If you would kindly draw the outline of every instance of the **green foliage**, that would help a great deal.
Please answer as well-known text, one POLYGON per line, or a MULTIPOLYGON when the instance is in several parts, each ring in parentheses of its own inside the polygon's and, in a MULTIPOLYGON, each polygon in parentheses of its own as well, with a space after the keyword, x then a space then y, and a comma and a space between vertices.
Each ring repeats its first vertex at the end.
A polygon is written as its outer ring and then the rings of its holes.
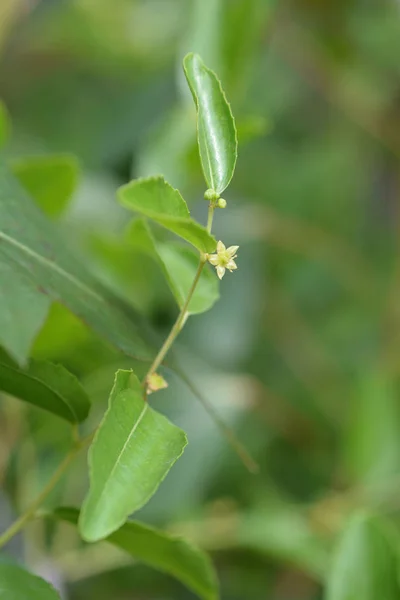
POLYGON ((19 159, 12 161, 11 167, 13 173, 29 193, 36 201, 40 208, 50 217, 58 217, 63 213, 72 195, 76 188, 79 174, 77 161, 74 156, 62 155, 53 155, 49 156, 36 156, 19 159))
MULTIPOLYGON (((39 291, 37 286, 24 269, 16 269, 14 261, 9 259, 8 252, 6 255, 4 250, 9 241, 8 234, 6 238, 0 230, 0 238, 5 244, 1 243, 0 250, 0 342, 18 363, 22 365, 26 364, 32 342, 43 325, 47 315, 51 302, 50 298, 39 291)), ((18 248, 11 237, 11 250, 14 255, 14 248, 18 248)))
POLYGON ((96 281, 79 262, 55 227, 51 225, 2 165, 0 169, 0 208, 2 217, 0 223, 0 341, 13 357, 21 364, 25 363, 29 349, 46 316, 51 300, 60 301, 100 334, 123 351, 133 356, 149 357, 149 349, 139 332, 136 324, 121 311, 115 298, 96 281))
POLYGON ((120 201, 125 207, 140 213, 154 221, 189 242, 196 248, 204 252, 211 252, 215 250, 216 242, 214 237, 203 227, 190 218, 190 213, 184 200, 178 191, 170 186, 162 177, 153 177, 148 179, 139 179, 128 184, 119 189, 118 194, 120 201))
MULTIPOLYGON (((147 503, 187 445, 186 434, 148 405, 147 394, 166 387, 166 383, 156 372, 190 314, 206 311, 218 299, 218 284, 210 271, 204 269, 207 253, 215 249, 216 241, 211 232, 214 203, 210 202, 207 229, 194 221, 182 196, 161 177, 133 181, 119 190, 119 197, 123 205, 145 216, 191 243, 199 252, 166 242, 156 243, 144 219, 137 220, 130 229, 130 243, 153 257, 160 264, 180 308, 177 320, 141 383, 132 371, 117 370, 107 409, 101 422, 89 438, 81 439, 78 430, 74 429, 74 445, 39 496, 16 522, 0 536, 0 547, 6 544, 25 524, 51 492, 75 456, 88 440, 94 438, 88 453, 90 487, 76 522, 84 541, 94 542, 111 536, 110 541, 135 556, 175 576, 206 600, 216 600, 218 596, 216 578, 206 557, 186 543, 138 523, 126 523, 129 516, 147 503)), ((25 189, 26 194, 4 167, 1 173, 0 199, 3 216, 0 233, 0 265, 11 282, 1 299, 5 326, 1 342, 18 363, 2 351, 0 366, 0 389, 76 424, 87 417, 89 409, 88 397, 76 379, 62 366, 32 360, 24 367, 34 336, 42 325, 52 300, 62 301, 78 316, 126 353, 147 358, 148 347, 121 308, 117 299, 83 268, 72 253, 66 250, 58 234, 39 210, 33 206, 31 196, 48 216, 59 216, 76 186, 76 163, 64 157, 23 159, 12 162, 14 174, 25 189), (23 337, 14 336, 21 324, 18 313, 21 306, 12 304, 15 290, 32 303, 33 307, 24 305, 28 326, 23 337)), ((214 128, 226 117, 222 114, 213 116, 214 128)), ((203 102, 208 91, 202 90, 203 102)), ((220 95, 226 103, 219 83, 220 95)))
POLYGON ((89 398, 77 379, 61 365, 55 365, 45 361, 39 361, 32 359, 25 368, 19 367, 0 347, 0 390, 52 413, 72 423, 79 423, 87 418, 90 406, 89 398))
POLYGON ((172 424, 163 416, 151 408, 143 399, 143 389, 137 377, 130 371, 118 371, 110 396, 108 409, 97 431, 89 452, 90 489, 82 508, 79 524, 81 535, 86 541, 96 541, 106 537, 123 525, 129 515, 141 508, 155 492, 158 486, 174 463, 181 455, 187 443, 186 436, 184 432, 172 424))
MULTIPOLYGON (((195 253, 192 252, 190 248, 183 247, 176 244, 160 244, 158 247, 159 254, 168 274, 168 280, 172 291, 181 309, 187 297, 195 275, 199 260, 195 253)), ((190 314, 197 314, 209 310, 219 298, 219 289, 218 280, 207 266, 203 270, 192 299, 189 304, 187 312, 190 314)))
MULTIPOLYGON (((197 253, 190 248, 176 244, 166 243, 156 243, 154 238, 145 220, 137 219, 130 224, 126 236, 129 244, 148 254, 156 260, 164 272, 166 279, 179 307, 182 308, 191 286, 198 266, 199 260, 197 253)), ((197 314, 209 310, 219 298, 219 288, 217 279, 208 267, 202 271, 197 287, 188 306, 188 314, 197 314)))
POLYGON ((189 53, 184 60, 184 71, 194 99, 197 109, 198 142, 202 167, 208 187, 213 189, 219 194, 225 190, 232 178, 235 167, 237 155, 237 136, 233 116, 219 81, 214 72, 207 68, 197 54, 189 53))
MULTIPOLYGON (((128 521, 117 531, 107 537, 106 541, 125 551, 135 559, 175 577, 204 600, 215 600, 218 596, 216 575, 207 555, 184 540, 161 531, 137 521, 128 521)), ((78 523, 79 513, 76 509, 61 507, 54 512, 54 517, 74 524, 78 523)))
POLYGON ((53 587, 42 579, 31 574, 16 565, 0 563, 0 600, 60 600, 60 597, 53 587))
MULTIPOLYGON (((200 595, 218 597, 212 573, 197 553, 209 552, 220 578, 221 596, 227 600, 305 600, 397 597, 399 498, 400 283, 398 198, 400 143, 399 79, 400 25, 398 1, 329 0, 289 2, 282 11, 275 0, 115 0, 39 2, 0 0, 1 103, 0 108, 0 334, 0 390, 0 548, 47 573, 69 600, 187 597, 176 578, 200 595), (123 525, 98 544, 82 543, 79 528, 43 519, 45 510, 64 504, 79 505, 87 490, 86 450, 103 418, 115 371, 132 368, 140 380, 143 399, 186 433, 190 444, 140 515, 157 528, 155 537, 144 524, 125 522, 129 502, 123 501, 123 525), (239 247, 236 272, 220 281, 204 261, 218 241, 239 247), (173 533, 190 540, 200 549, 191 554, 185 541, 169 544, 173 533), (229 181, 226 210, 217 209, 218 196, 229 181), (236 135, 230 105, 234 114, 240 150, 236 164, 236 135), (246 472, 236 455, 258 476, 246 472), (164 179, 140 180, 160 173, 164 179), (333 544, 342 530, 337 554, 333 544), (114 192, 122 185, 119 203, 114 192), (143 561, 155 570, 134 564, 143 561)), ((125 475, 136 497, 143 471, 135 475, 133 456, 125 475)), ((139 399, 118 414, 124 431, 139 399)))
POLYGON ((364 600, 374 600, 381 598, 387 600, 394 600, 400 597, 399 565, 399 539, 381 518, 362 513, 353 516, 345 529, 335 555, 331 573, 327 583, 326 600, 356 600, 360 598, 364 600))

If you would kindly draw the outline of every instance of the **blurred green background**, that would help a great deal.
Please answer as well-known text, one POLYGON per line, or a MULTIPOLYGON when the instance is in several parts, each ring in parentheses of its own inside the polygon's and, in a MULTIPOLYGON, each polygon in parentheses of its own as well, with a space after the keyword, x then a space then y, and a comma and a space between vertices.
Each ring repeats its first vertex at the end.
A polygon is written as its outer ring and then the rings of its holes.
MULTIPOLYGON (((220 301, 210 312, 190 320, 176 348, 190 376, 210 404, 234 430, 260 465, 259 475, 249 474, 196 397, 171 372, 165 372, 170 386, 151 402, 188 432, 189 446, 140 518, 183 534, 210 552, 219 573, 223 600, 320 600, 322 584, 330 562, 330 550, 345 519, 355 507, 370 506, 396 520, 400 515, 400 432, 399 413, 400 333, 400 178, 400 3, 394 0, 64 0, 0 0, 0 95, 13 122, 5 157, 13 161, 27 155, 71 155, 71 170, 79 169, 78 185, 58 219, 75 247, 80 250, 100 277, 165 335, 176 317, 176 305, 155 263, 124 245, 121 234, 130 217, 115 201, 115 188, 131 178, 161 173, 182 192, 195 216, 205 222, 204 184, 196 147, 194 110, 180 67, 185 52, 196 51, 219 74, 236 118, 239 135, 239 156, 235 176, 226 194, 228 209, 217 213, 215 235, 229 244, 239 244, 238 271, 222 280, 220 301)), ((189 600, 193 596, 172 579, 133 562, 109 546, 81 547, 74 529, 34 522, 12 546, 13 552, 60 587, 68 600, 189 600)), ((1 526, 34 496, 62 457, 70 435, 67 424, 9 398, 2 398, 0 425, 1 526)), ((62 307, 55 305, 35 344, 32 355, 61 362, 81 379, 94 403, 88 427, 96 425, 106 405, 115 369, 133 364, 98 338, 62 307)), ((73 468, 51 502, 78 504, 86 488, 86 467, 83 460, 73 468)))

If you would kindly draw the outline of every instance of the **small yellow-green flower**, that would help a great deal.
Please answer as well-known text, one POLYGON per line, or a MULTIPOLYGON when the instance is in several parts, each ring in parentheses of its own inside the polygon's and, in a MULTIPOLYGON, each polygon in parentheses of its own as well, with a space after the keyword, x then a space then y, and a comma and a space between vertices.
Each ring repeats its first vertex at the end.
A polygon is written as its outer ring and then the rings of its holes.
POLYGON ((237 269, 237 266, 234 260, 237 256, 236 253, 239 247, 240 246, 233 246, 226 248, 222 241, 219 241, 217 245, 217 253, 209 255, 207 257, 210 264, 216 267, 217 274, 220 280, 222 279, 227 268, 231 272, 237 269))

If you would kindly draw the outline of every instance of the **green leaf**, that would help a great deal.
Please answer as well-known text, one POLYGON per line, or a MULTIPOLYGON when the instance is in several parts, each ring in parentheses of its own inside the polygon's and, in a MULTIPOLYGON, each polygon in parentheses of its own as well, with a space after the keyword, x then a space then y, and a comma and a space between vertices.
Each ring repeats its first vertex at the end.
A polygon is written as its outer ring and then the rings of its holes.
POLYGON ((234 120, 231 110, 216 74, 205 66, 199 55, 191 53, 184 58, 183 64, 185 74, 197 108, 198 138, 200 157, 205 178, 208 186, 220 194, 224 191, 230 182, 234 172, 237 156, 237 138, 234 120))
MULTIPOLYGON (((158 244, 158 251, 168 273, 169 284, 180 307, 182 307, 187 297, 195 275, 199 262, 198 256, 189 248, 183 247, 176 244, 158 244)), ((209 310, 219 298, 219 287, 218 280, 215 273, 206 265, 197 284, 195 292, 188 308, 188 312, 192 314, 197 314, 209 310)))
MULTIPOLYGON (((161 267, 165 275, 170 288, 181 309, 186 299, 195 276, 199 262, 198 254, 192 248, 173 243, 157 243, 144 219, 137 219, 130 224, 127 231, 127 238, 130 244, 153 257, 161 267)), ((219 298, 219 283, 215 274, 206 265, 202 272, 188 309, 189 314, 198 314, 209 310, 219 298)))
POLYGON ((400 591, 398 567, 398 554, 399 540, 393 539, 394 535, 393 528, 388 526, 381 518, 358 512, 350 521, 345 529, 335 555, 331 572, 329 577, 325 596, 325 600, 384 600, 397 600, 400 596, 400 591))
POLYGON ((43 323, 52 300, 61 302, 98 333, 125 353, 137 358, 150 359, 152 351, 144 340, 134 313, 130 311, 130 318, 120 307, 121 302, 92 277, 70 249, 56 225, 47 219, 3 165, 0 165, 0 343, 21 365, 26 359, 30 345, 43 323))
POLYGON ((18 159, 12 162, 11 167, 14 174, 25 188, 32 196, 43 211, 50 217, 57 217, 63 212, 72 196, 77 184, 79 172, 78 163, 74 156, 66 155, 55 155, 50 156, 36 156, 18 159))
POLYGON ((139 179, 121 187, 118 191, 118 196, 122 205, 149 218, 186 240, 199 250, 205 252, 213 252, 216 247, 216 240, 206 229, 191 218, 186 204, 180 193, 166 182, 162 176, 145 179, 139 179))
POLYGON ((88 541, 96 541, 109 535, 120 527, 127 519, 129 515, 143 506, 155 492, 159 485, 175 462, 181 455, 187 443, 186 434, 151 408, 143 399, 143 390, 136 376, 130 371, 118 371, 109 401, 109 407, 97 432, 89 452, 90 489, 83 505, 79 524, 82 537, 88 541))
POLYGON ((11 130, 11 124, 7 109, 2 101, 0 99, 0 149, 4 146, 8 140, 11 130))
POLYGON ((163 264, 159 257, 156 245, 156 242, 146 219, 144 218, 139 218, 130 222, 126 231, 125 237, 130 246, 143 252, 157 261, 162 267, 163 264))
POLYGON ((52 586, 42 579, 13 564, 0 563, 0 600, 60 600, 60 596, 52 586))
MULTIPOLYGON (((106 538, 106 541, 125 551, 134 558, 156 569, 173 576, 180 581, 204 600, 215 600, 219 597, 217 578, 211 562, 206 554, 199 549, 182 539, 168 534, 137 521, 128 521, 118 530, 106 538)), ((79 511, 72 508, 59 508, 54 513, 55 517, 73 524, 77 524, 79 516, 79 511)))
POLYGON ((85 391, 75 376, 70 373, 61 365, 56 365, 43 361, 31 360, 29 364, 25 369, 20 368, 0 347, 0 390, 61 417, 72 423, 77 423, 82 421, 87 417, 90 406, 90 401, 85 391))
POLYGON ((4 246, 1 232, 3 219, 1 199, 0 200, 0 342, 20 365, 26 361, 32 342, 45 322, 51 303, 51 299, 41 291, 25 270, 18 270, 14 264, 4 253, 4 246))

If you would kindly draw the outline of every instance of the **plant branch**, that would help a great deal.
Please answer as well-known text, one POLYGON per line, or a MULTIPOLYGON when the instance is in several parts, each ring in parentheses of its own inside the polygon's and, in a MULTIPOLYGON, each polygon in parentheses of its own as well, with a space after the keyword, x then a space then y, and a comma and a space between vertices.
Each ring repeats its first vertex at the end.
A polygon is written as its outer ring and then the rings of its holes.
POLYGON ((201 258, 193 281, 186 299, 176 320, 168 336, 164 342, 147 373, 144 380, 144 385, 149 377, 156 372, 181 330, 187 318, 187 311, 203 269, 205 264, 205 259, 201 258))
POLYGON ((215 207, 213 203, 210 203, 209 206, 208 212, 207 227, 206 227, 208 232, 210 233, 212 228, 213 219, 215 207))
POLYGON ((52 491, 59 481, 64 473, 67 469, 74 458, 85 444, 92 439, 92 434, 75 444, 54 473, 47 484, 39 495, 16 521, 13 522, 7 530, 0 535, 0 548, 7 544, 26 524, 35 514, 38 509, 52 491))
MULTIPOLYGON (((146 387, 146 383, 151 376, 156 372, 182 329, 189 315, 188 310, 189 305, 194 293, 207 259, 205 254, 201 252, 200 261, 195 276, 185 301, 173 326, 168 336, 159 351, 149 369, 143 381, 144 388, 146 387)), ((207 230, 210 234, 212 226, 215 207, 211 202, 209 205, 207 223, 207 230)))

